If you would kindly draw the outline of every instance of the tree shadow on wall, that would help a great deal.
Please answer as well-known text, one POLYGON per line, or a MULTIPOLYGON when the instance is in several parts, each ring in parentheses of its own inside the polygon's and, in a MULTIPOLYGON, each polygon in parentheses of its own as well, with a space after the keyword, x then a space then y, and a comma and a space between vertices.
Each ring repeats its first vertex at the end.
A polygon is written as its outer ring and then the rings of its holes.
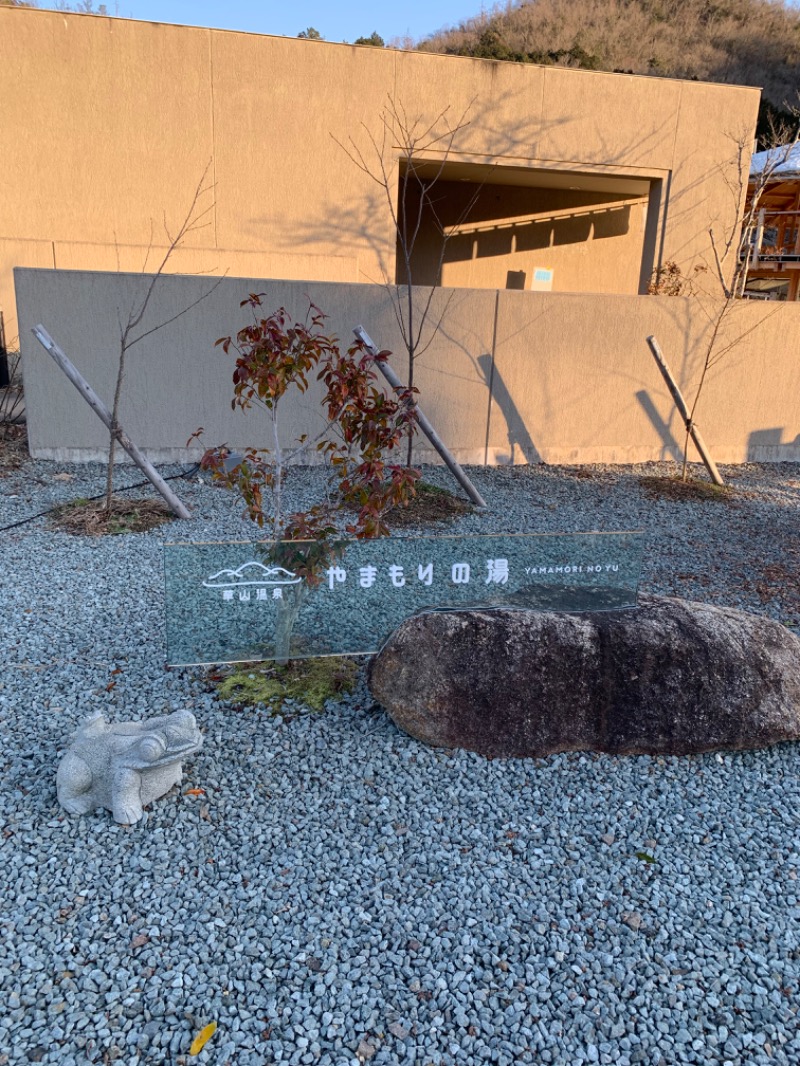
MULTIPOLYGON (((508 455, 498 454, 495 458, 497 465, 533 464, 545 461, 529 432, 524 418, 499 370, 492 354, 484 349, 487 337, 474 334, 474 346, 464 339, 456 337, 446 323, 439 328, 442 338, 451 346, 461 351, 486 387, 485 441, 484 462, 488 464, 491 433, 492 400, 499 407, 505 421, 508 446, 508 455), (476 357, 475 350, 481 351, 476 357)), ((538 314, 529 320, 524 328, 531 328, 543 315, 538 314)), ((464 294, 467 290, 453 290, 464 294)), ((496 320, 492 331, 496 333, 496 320)), ((496 304, 493 314, 497 314, 496 304)))
MULTIPOLYGON (((345 254, 364 258, 365 245, 373 264, 378 264, 378 277, 372 277, 360 265, 360 270, 370 282, 384 285, 392 283, 396 272, 396 248, 397 236, 383 191, 376 187, 366 188, 357 201, 337 197, 334 189, 327 202, 312 213, 307 212, 288 229, 282 225, 282 220, 266 214, 254 215, 249 221, 255 235, 264 228, 278 232, 271 239, 272 243, 288 252, 304 252, 328 255, 345 254)), ((481 131, 486 141, 481 153, 496 158, 519 156, 521 144, 527 157, 537 141, 557 127, 568 123, 568 119, 544 120, 529 118, 529 109, 520 93, 506 92, 486 100, 476 100, 468 116, 467 141, 471 132, 481 131), (515 102, 520 115, 519 121, 497 125, 497 112, 507 114, 515 102)), ((369 141, 366 129, 360 126, 347 132, 369 154, 369 141)), ((472 187, 479 187, 496 168, 488 162, 472 187)), ((372 133, 379 133, 381 101, 377 101, 372 133)), ((331 141, 331 148, 345 157, 348 142, 345 136, 342 146, 331 141)), ((452 153, 454 160, 459 158, 463 145, 456 144, 452 153)), ((430 284, 430 279, 414 277, 414 284, 430 284)), ((395 158, 389 158, 388 163, 395 167, 395 158)))
POLYGON ((636 392, 635 396, 662 442, 660 460, 665 461, 671 460, 677 462, 681 462, 683 457, 683 450, 681 445, 676 439, 669 425, 662 417, 648 391, 643 389, 636 392))
MULTIPOLYGON (((262 213, 249 218, 250 228, 256 240, 267 230, 270 244, 287 252, 358 257, 372 263, 372 267, 359 266, 362 277, 375 284, 389 284, 396 274, 396 235, 383 191, 365 186, 354 201, 331 188, 328 199, 286 226, 284 219, 262 213)), ((530 117, 530 101, 523 92, 508 90, 473 103, 464 140, 459 139, 453 148, 452 161, 462 166, 468 157, 489 159, 493 162, 471 164, 476 177, 464 180, 474 189, 490 182, 498 169, 510 173, 520 159, 530 159, 540 154, 539 143, 556 133, 562 141, 569 128, 583 120, 579 115, 556 118, 530 117), (480 156, 474 156, 473 135, 480 135, 480 156), (507 117, 516 112, 519 117, 510 122, 507 117)), ((519 227, 519 250, 534 250, 554 244, 585 243, 590 231, 595 240, 625 234, 630 226, 629 210, 623 206, 607 213, 600 208, 592 219, 578 220, 561 219, 541 224, 535 222, 519 227)), ((595 129, 593 146, 580 166, 601 165, 605 169, 618 163, 628 166, 632 160, 647 159, 661 142, 673 136, 673 121, 669 117, 650 130, 639 131, 625 143, 609 144, 595 129)), ((472 239, 456 238, 447 256, 457 260, 471 256, 472 239)), ((346 132, 368 151, 368 124, 346 132)), ((481 240, 480 256, 497 254, 493 244, 499 238, 490 234, 481 240)), ((376 102, 373 134, 380 130, 380 101, 376 102)), ((438 280, 415 276, 414 284, 438 284, 438 280)), ((344 148, 331 142, 331 150, 344 154, 348 143, 345 135, 344 148)), ((516 165, 519 172, 529 172, 530 167, 516 165)), ((397 160, 387 157, 387 162, 394 167, 397 160)))
POLYGON ((509 452, 508 456, 498 456, 498 462, 506 465, 542 463, 542 457, 528 431, 523 418, 510 393, 491 355, 484 354, 477 356, 477 364, 489 390, 490 399, 487 423, 487 453, 489 440, 491 401, 494 400, 500 408, 506 423, 509 452))

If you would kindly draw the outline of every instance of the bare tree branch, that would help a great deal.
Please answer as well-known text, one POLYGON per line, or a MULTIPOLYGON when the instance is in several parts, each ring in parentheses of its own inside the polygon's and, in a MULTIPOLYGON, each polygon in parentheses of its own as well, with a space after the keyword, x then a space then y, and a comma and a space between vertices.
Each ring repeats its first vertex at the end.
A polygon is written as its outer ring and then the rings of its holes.
POLYGON ((761 316, 757 322, 720 345, 720 341, 730 334, 730 318, 742 304, 752 259, 752 249, 763 198, 779 167, 785 163, 800 140, 800 114, 794 109, 794 117, 798 120, 790 138, 786 140, 787 129, 774 130, 763 166, 749 181, 749 131, 728 135, 734 145, 734 153, 723 170, 723 177, 736 206, 734 222, 721 235, 712 223, 708 230, 712 262, 706 261, 701 269, 706 269, 714 281, 715 292, 704 294, 711 299, 708 307, 700 294, 694 294, 709 323, 710 333, 705 343, 699 375, 689 413, 683 451, 682 478, 686 480, 688 469, 688 453, 690 433, 710 371, 776 312, 778 307, 761 316), (732 272, 727 265, 731 254, 736 254, 732 272))
MULTIPOLYGON (((124 320, 119 308, 117 312, 120 331, 116 380, 111 415, 111 422, 106 480, 106 509, 110 511, 113 497, 113 473, 116 446, 119 436, 119 412, 126 369, 126 357, 131 348, 147 337, 175 321, 209 296, 222 281, 222 277, 203 295, 175 314, 140 333, 135 332, 144 319, 154 293, 172 256, 189 234, 209 224, 205 219, 214 210, 215 202, 202 210, 197 209, 202 196, 213 192, 213 185, 207 184, 207 178, 211 164, 209 160, 197 185, 187 213, 175 236, 171 236, 165 218, 164 225, 169 244, 156 271, 151 278, 140 301, 132 306, 124 320)), ((151 219, 151 238, 145 258, 145 268, 153 248, 153 232, 151 219)))
MULTIPOLYGON (((440 284, 447 243, 452 235, 442 226, 432 192, 444 176, 458 136, 469 126, 473 99, 458 117, 452 117, 452 105, 445 106, 432 117, 409 114, 403 102, 389 94, 378 116, 379 136, 362 123, 367 145, 365 152, 351 136, 345 143, 331 135, 355 166, 383 190, 397 239, 397 250, 404 272, 403 285, 392 284, 386 271, 384 283, 408 358, 407 386, 413 389, 415 359, 427 349, 440 331, 451 302, 451 296, 434 320, 431 314, 436 290, 440 284), (434 221, 440 240, 435 283, 421 299, 414 287, 414 252, 428 216, 434 221)), ((473 208, 482 188, 480 184, 458 221, 463 221, 473 208)), ((412 462, 412 438, 409 432, 407 464, 412 462)))

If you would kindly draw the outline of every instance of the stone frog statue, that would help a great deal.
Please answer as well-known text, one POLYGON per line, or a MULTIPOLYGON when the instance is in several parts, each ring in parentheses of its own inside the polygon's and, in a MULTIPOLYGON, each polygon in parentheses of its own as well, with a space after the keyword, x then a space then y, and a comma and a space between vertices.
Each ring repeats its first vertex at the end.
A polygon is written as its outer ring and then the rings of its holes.
POLYGON ((100 712, 84 721, 77 731, 70 747, 61 760, 57 773, 57 793, 60 804, 72 814, 84 814, 101 807, 110 809, 116 822, 132 825, 142 817, 144 807, 170 790, 182 778, 182 761, 197 752, 202 747, 202 737, 193 715, 186 709, 138 722, 108 723, 100 712))

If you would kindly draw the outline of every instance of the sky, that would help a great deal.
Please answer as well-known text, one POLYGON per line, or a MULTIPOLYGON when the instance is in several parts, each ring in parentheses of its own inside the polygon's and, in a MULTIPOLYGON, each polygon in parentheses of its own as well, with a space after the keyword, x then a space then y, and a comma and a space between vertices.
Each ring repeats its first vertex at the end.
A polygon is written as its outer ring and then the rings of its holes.
POLYGON ((452 26, 466 18, 493 9, 493 0, 399 0, 384 0, 383 4, 361 0, 231 0, 213 3, 208 0, 106 0, 106 8, 122 17, 295 37, 308 27, 314 27, 329 41, 351 41, 376 31, 388 42, 394 38, 412 37, 416 40, 446 26, 452 26))

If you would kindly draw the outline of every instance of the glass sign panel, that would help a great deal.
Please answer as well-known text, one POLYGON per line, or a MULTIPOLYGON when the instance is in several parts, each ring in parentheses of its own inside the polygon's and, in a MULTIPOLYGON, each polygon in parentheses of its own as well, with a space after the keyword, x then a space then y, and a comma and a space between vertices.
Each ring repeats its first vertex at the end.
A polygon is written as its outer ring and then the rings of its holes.
POLYGON ((167 661, 172 666, 351 654, 372 654, 403 620, 418 611, 497 608, 579 611, 609 610, 635 606, 641 565, 643 534, 639 532, 394 538, 340 541, 333 556, 320 561, 317 547, 311 542, 270 542, 173 543, 165 545, 167 661))

